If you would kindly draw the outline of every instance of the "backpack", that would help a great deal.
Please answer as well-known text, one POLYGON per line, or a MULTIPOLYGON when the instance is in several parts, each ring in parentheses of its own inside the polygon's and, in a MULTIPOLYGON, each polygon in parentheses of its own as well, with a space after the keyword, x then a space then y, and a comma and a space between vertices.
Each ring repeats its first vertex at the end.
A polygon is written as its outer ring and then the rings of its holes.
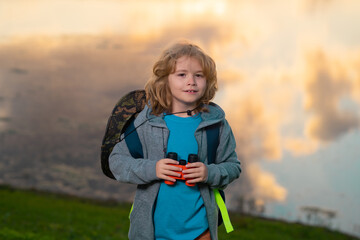
POLYGON ((109 163, 108 159, 114 147, 120 140, 121 136, 132 122, 132 126, 135 118, 142 110, 145 106, 146 102, 146 95, 144 90, 135 90, 128 93, 119 100, 112 111, 111 115, 108 120, 104 137, 103 137, 101 149, 101 164, 102 170, 105 175, 110 178, 115 179, 109 167, 109 163))
MULTIPOLYGON (((109 157, 115 145, 124 139, 133 158, 143 158, 143 153, 142 146, 134 125, 134 121, 137 116, 143 109, 146 103, 146 94, 144 90, 134 90, 125 95, 118 101, 113 110, 110 117, 109 117, 101 148, 101 165, 103 173, 110 178, 115 179, 109 167, 109 157), (123 139, 120 138, 123 133, 124 135, 123 139)), ((220 123, 206 127, 207 140, 208 164, 211 164, 215 162, 217 148, 219 144, 219 131, 220 123)), ((219 227, 223 222, 228 233, 233 230, 224 201, 225 201, 225 195, 222 190, 214 189, 215 199, 219 207, 218 222, 219 227)))

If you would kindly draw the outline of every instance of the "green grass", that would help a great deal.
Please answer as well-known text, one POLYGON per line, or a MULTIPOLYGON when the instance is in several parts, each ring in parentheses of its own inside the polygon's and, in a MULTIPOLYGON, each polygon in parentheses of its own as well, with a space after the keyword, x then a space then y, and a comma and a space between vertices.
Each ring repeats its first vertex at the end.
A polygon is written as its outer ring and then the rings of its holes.
MULTIPOLYGON (((27 239, 36 240, 71 239, 82 240, 99 239, 104 240, 127 239, 127 233, 129 225, 128 216, 130 205, 100 202, 55 194, 32 191, 17 190, 7 187, 0 187, 0 240, 23 240, 27 239)), ((219 239, 237 240, 266 239, 287 239, 291 240, 302 239, 324 239, 329 240, 356 239, 338 232, 334 232, 326 229, 252 217, 233 214, 231 216, 235 231, 227 235, 223 226, 219 227, 219 239)))
POLYGON ((80 199, 52 194, 29 191, 15 190, 8 188, 0 188, 0 239, 35 239, 39 240, 66 239, 105 239, 127 239, 127 232, 129 225, 127 218, 130 205, 120 205, 100 204, 93 201, 80 199))

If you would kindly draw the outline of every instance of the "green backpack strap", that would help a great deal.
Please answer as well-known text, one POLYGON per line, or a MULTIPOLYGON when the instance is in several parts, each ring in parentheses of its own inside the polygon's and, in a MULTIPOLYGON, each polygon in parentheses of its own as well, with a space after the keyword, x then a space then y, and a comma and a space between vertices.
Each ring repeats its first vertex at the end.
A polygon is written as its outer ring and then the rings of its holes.
POLYGON ((128 218, 130 219, 130 216, 133 210, 134 203, 133 205, 132 203, 131 207, 128 218))
POLYGON ((233 231, 234 230, 232 225, 230 219, 225 203, 218 189, 214 189, 213 191, 215 196, 215 199, 220 211, 225 228, 227 233, 229 233, 233 231))

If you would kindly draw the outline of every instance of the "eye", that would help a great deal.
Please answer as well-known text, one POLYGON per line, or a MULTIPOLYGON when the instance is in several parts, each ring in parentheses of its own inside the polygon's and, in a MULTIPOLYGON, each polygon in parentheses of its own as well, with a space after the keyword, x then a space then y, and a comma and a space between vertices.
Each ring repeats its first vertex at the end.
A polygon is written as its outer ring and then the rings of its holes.
POLYGON ((185 77, 187 75, 184 73, 180 73, 176 75, 180 77, 185 77))
POLYGON ((203 78, 204 76, 204 75, 199 73, 194 75, 196 76, 194 77, 199 78, 203 78))

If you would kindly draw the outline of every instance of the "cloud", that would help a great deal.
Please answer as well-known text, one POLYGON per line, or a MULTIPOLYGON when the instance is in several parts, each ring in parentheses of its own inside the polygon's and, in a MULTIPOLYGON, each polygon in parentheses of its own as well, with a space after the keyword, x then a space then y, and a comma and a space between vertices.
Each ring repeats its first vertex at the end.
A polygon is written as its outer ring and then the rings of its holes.
POLYGON ((226 112, 226 116, 232 127, 239 147, 239 151, 246 156, 250 156, 258 161, 265 160, 279 161, 282 157, 280 127, 283 121, 288 121, 288 113, 292 106, 293 89, 292 85, 282 73, 276 76, 269 72, 263 73, 256 76, 248 76, 240 72, 233 71, 232 76, 238 75, 242 78, 237 81, 226 81, 223 85, 217 100, 220 105, 226 112))
POLYGON ((267 115, 264 109, 265 107, 262 103, 258 101, 255 94, 255 96, 247 96, 246 100, 239 102, 233 99, 230 100, 230 104, 234 104, 234 106, 242 106, 233 111, 228 110, 229 120, 232 124, 239 146, 238 151, 247 156, 260 160, 266 159, 271 160, 279 160, 281 157, 281 149, 279 136, 276 127, 277 124, 276 119, 271 118, 271 116, 267 115))
POLYGON ((95 183, 107 181, 101 172, 99 163, 100 159, 99 154, 101 141, 105 130, 107 120, 114 105, 123 94, 131 89, 142 88, 147 79, 154 55, 144 50, 138 43, 122 36, 109 36, 79 36, 49 37, 41 36, 25 38, 15 38, 10 42, 0 44, 0 84, 1 88, 0 117, 9 121, 0 121, 0 154, 3 164, 0 169, 0 181, 19 186, 61 191, 69 193, 85 193, 89 196, 93 193, 93 197, 111 196, 121 200, 129 197, 134 190, 129 188, 128 195, 114 194, 119 186, 115 181, 101 186, 95 183), (80 172, 86 167, 93 169, 93 174, 84 177, 80 185, 72 184, 71 179, 67 179, 69 175, 59 175, 52 167, 57 164, 62 164, 80 172))
POLYGON ((342 64, 328 57, 321 51, 315 51, 307 55, 307 68, 305 84, 306 97, 305 102, 305 108, 311 116, 306 125, 306 134, 310 137, 325 142, 334 140, 339 137, 352 130, 359 127, 360 119, 356 112, 346 110, 341 108, 341 101, 345 98, 352 102, 351 95, 353 84, 349 79, 342 64))
POLYGON ((360 109, 360 57, 357 57, 350 65, 352 70, 350 74, 353 85, 352 90, 352 98, 356 100, 360 109))
POLYGON ((302 6, 303 9, 308 12, 314 12, 318 10, 323 10, 331 5, 334 1, 335 0, 305 0, 301 2, 302 6))
POLYGON ((233 69, 226 69, 218 71, 218 80, 219 84, 229 84, 234 83, 241 82, 245 80, 243 75, 238 71, 236 71, 233 69))
MULTIPOLYGON (((1 56, 5 56, 0 59, 2 74, 2 84, 7 92, 11 93, 14 103, 25 100, 24 104, 20 104, 19 108, 13 110, 13 115, 17 111, 22 114, 27 112, 30 107, 34 114, 38 110, 49 111, 56 110, 57 115, 64 115, 73 118, 85 118, 92 114, 87 105, 105 112, 101 104, 113 105, 126 89, 141 88, 146 82, 153 56, 137 50, 137 44, 119 37, 74 36, 58 38, 38 37, 23 39, 15 39, 12 43, 4 44, 0 49, 1 56)), ((45 116, 50 119, 53 116, 45 116)))
POLYGON ((274 176, 270 173, 263 171, 258 165, 254 164, 250 164, 247 168, 248 174, 253 184, 252 194, 258 198, 264 200, 265 202, 270 201, 276 201, 281 202, 285 200, 287 195, 287 190, 283 187, 278 184, 274 176))
POLYGON ((256 214, 262 213, 267 203, 276 202, 282 202, 286 200, 288 193, 287 189, 280 185, 273 174, 262 169, 258 161, 251 161, 255 159, 243 158, 240 156, 243 171, 240 178, 229 185, 226 190, 227 204, 228 207, 233 210, 249 212, 256 214))
POLYGON ((292 154, 296 156, 307 155, 313 154, 319 147, 319 142, 315 140, 304 138, 294 138, 288 137, 284 139, 284 143, 283 144, 285 149, 290 151, 292 154))
MULTIPOLYGON (((277 129, 281 118, 273 112, 268 111, 263 101, 262 92, 266 90, 266 85, 255 85, 258 87, 252 88, 246 85, 253 82, 248 80, 239 82, 227 82, 218 103, 223 107, 226 113, 226 117, 230 124, 234 133, 237 144, 237 151, 243 170, 240 179, 229 186, 229 193, 236 192, 241 193, 234 196, 231 194, 228 198, 233 199, 230 207, 233 208, 239 207, 233 204, 240 201, 253 201, 262 206, 265 202, 282 201, 286 198, 287 190, 279 184, 271 173, 263 171, 260 167, 260 163, 266 160, 279 161, 282 155, 281 144, 281 137, 277 129)), ((245 207, 241 206, 242 210, 245 207)))

